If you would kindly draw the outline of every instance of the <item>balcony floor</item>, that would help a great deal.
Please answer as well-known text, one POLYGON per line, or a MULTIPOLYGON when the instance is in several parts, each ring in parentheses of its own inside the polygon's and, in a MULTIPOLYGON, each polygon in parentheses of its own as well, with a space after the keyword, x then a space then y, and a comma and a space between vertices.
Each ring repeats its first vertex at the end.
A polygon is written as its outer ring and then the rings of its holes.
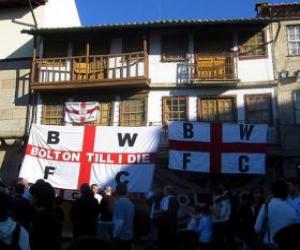
POLYGON ((39 82, 31 84, 31 88, 34 90, 44 91, 47 90, 55 90, 76 89, 99 88, 120 88, 135 87, 139 87, 148 88, 150 84, 150 80, 146 78, 140 77, 139 78, 115 79, 92 80, 83 80, 55 82, 43 83, 39 83, 39 82))

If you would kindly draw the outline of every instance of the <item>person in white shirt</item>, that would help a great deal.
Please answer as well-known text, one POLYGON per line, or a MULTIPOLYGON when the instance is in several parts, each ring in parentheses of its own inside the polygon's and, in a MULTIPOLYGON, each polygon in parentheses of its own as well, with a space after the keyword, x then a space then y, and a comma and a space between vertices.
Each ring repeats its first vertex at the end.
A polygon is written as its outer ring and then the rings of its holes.
POLYGON ((272 193, 273 197, 271 198, 270 202, 264 204, 261 208, 258 215, 255 225, 255 232, 263 234, 263 243, 270 244, 268 243, 274 244, 273 238, 276 233, 280 230, 288 226, 297 222, 297 215, 295 210, 291 206, 287 204, 286 200, 288 192, 288 187, 286 182, 282 181, 277 181, 272 184, 272 193))
POLYGON ((201 250, 205 250, 210 249, 211 245, 212 238, 213 234, 212 229, 212 221, 211 216, 209 212, 209 207, 206 205, 200 209, 200 217, 198 222, 197 231, 199 235, 199 241, 201 248, 201 250))
POLYGON ((99 194, 99 188, 97 184, 92 184, 91 187, 92 192, 94 193, 94 197, 98 202, 98 204, 100 204, 103 197, 99 194))
POLYGON ((291 178, 287 180, 288 187, 288 191, 289 195, 287 199, 288 204, 295 209, 298 217, 298 223, 300 223, 300 180, 296 178, 291 178))
POLYGON ((230 223, 231 209, 231 205, 228 194, 225 189, 223 185, 220 184, 214 187, 213 200, 212 214, 213 230, 213 234, 214 238, 213 240, 214 248, 218 250, 228 249, 232 249, 233 241, 233 237, 231 228, 230 223))

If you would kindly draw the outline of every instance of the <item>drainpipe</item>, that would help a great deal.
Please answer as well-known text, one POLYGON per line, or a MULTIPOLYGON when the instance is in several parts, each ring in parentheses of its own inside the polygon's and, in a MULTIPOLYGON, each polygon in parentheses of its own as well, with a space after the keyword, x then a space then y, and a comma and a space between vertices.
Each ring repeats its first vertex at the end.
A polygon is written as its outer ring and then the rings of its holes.
POLYGON ((34 26, 36 30, 38 27, 37 21, 33 10, 33 6, 32 5, 31 0, 28 0, 29 5, 31 14, 34 22, 34 26))

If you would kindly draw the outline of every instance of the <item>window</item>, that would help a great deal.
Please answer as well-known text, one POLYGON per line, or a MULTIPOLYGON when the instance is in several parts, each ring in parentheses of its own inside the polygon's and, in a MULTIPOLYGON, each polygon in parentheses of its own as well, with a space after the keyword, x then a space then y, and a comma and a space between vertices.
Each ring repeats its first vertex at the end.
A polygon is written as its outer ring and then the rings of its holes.
POLYGON ((63 103, 47 102, 42 106, 42 119, 41 123, 45 125, 63 125, 64 115, 64 107, 63 103))
POLYGON ((245 100, 246 122, 255 123, 272 123, 272 102, 271 95, 269 94, 260 94, 258 95, 245 95, 245 100))
POLYGON ((80 125, 94 125, 105 126, 109 126, 113 124, 113 102, 100 102, 99 105, 99 115, 97 120, 95 121, 89 122, 82 124, 77 124, 80 125))
POLYGON ((294 103, 295 107, 294 105, 295 113, 295 120, 296 124, 300 124, 300 92, 296 92, 294 95, 294 103))
MULTIPOLYGON (((47 102, 43 104, 42 111, 42 124, 49 125, 63 125, 64 123, 64 103, 62 102, 51 102, 47 101, 47 102)), ((112 125, 113 121, 113 102, 101 102, 100 101, 99 106, 100 115, 99 115, 97 120, 95 121, 79 124, 75 124, 78 125, 100 125, 107 126, 112 125)))
POLYGON ((121 101, 120 114, 120 126, 142 126, 146 125, 146 100, 147 100, 146 96, 135 96, 137 97, 132 97, 128 99, 124 100, 121 101))
POLYGON ((294 26, 288 26, 287 30, 288 32, 288 47, 289 55, 300 55, 300 25, 294 26))
POLYGON ((251 57, 262 56, 266 56, 266 46, 265 41, 264 32, 260 31, 253 35, 253 33, 243 34, 240 35, 240 56, 243 57, 251 57))
POLYGON ((139 52, 143 51, 143 39, 140 37, 127 37, 123 39, 123 53, 128 53, 139 52))
POLYGON ((234 122, 235 120, 235 102, 234 98, 222 97, 200 97, 198 100, 198 114, 199 120, 203 121, 220 122, 234 122))
POLYGON ((161 41, 161 51, 162 61, 181 61, 186 59, 186 55, 188 50, 188 38, 187 36, 173 35, 163 35, 161 41))
POLYGON ((44 42, 44 46, 43 57, 46 58, 54 58, 63 57, 67 57, 68 47, 68 46, 67 42, 63 41, 51 40, 47 40, 44 42))
POLYGON ((187 98, 185 97, 164 97, 163 100, 163 123, 166 124, 170 121, 174 121, 187 120, 187 110, 188 112, 187 105, 187 98))

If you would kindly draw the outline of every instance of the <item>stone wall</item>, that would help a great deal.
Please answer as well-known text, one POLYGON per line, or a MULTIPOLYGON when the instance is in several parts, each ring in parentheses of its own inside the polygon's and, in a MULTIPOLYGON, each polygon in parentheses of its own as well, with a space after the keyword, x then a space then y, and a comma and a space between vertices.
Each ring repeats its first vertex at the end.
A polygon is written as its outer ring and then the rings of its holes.
POLYGON ((14 144, 15 140, 24 136, 26 125, 27 107, 29 99, 29 90, 30 68, 31 63, 30 60, 8 60, 4 61, 0 61, 0 139, 5 138, 8 145, 0 144, 0 175, 3 181, 9 184, 18 177, 18 169, 22 161, 24 149, 22 146, 14 144), (12 138, 14 140, 6 140, 12 138))

